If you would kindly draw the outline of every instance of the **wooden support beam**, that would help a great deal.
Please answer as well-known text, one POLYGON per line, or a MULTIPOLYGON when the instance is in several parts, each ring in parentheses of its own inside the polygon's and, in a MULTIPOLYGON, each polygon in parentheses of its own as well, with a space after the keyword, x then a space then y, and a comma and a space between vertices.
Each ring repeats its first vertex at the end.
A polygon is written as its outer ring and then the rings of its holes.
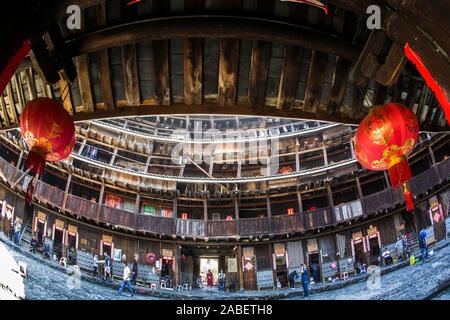
POLYGON ((248 91, 249 101, 251 106, 258 110, 264 106, 269 63, 270 59, 271 46, 271 42, 255 41, 254 40, 252 48, 251 63, 250 72, 249 87, 248 91))
POLYGON ((88 55, 84 55, 76 57, 76 63, 78 78, 78 82, 80 91, 81 101, 85 112, 94 112, 94 103, 92 93, 92 89, 90 77, 89 66, 89 59, 88 55))
POLYGON ((309 112, 316 112, 320 103, 320 97, 323 80, 328 57, 327 53, 317 51, 313 51, 311 61, 306 91, 304 107, 304 111, 309 112))
POLYGON ((202 75, 203 53, 203 39, 189 38, 184 40, 184 101, 187 105, 198 104, 202 104, 202 75))
POLYGON ((387 87, 379 83, 377 83, 376 87, 376 91, 375 96, 373 100, 373 105, 378 105, 383 104, 386 96, 387 91, 387 87))
POLYGON ((294 104, 295 96, 296 98, 297 85, 300 73, 303 50, 297 47, 288 46, 284 48, 284 54, 282 71, 280 80, 277 104, 277 109, 292 110, 294 104))
POLYGON ((130 45, 126 45, 122 47, 122 55, 123 71, 125 94, 126 102, 128 106, 140 106, 139 80, 138 75, 137 57, 136 48, 136 44, 132 44, 130 45))
POLYGON ((30 67, 25 70, 25 78, 28 89, 28 91, 30 99, 31 100, 35 99, 37 97, 36 88, 34 81, 33 73, 33 69, 30 67))
POLYGON ((21 84, 21 80, 20 73, 15 73, 17 74, 14 74, 11 80, 15 87, 18 98, 18 110, 19 114, 21 114, 25 106, 25 99, 22 85, 21 84))
POLYGON ((170 97, 169 70, 169 63, 168 44, 168 40, 161 40, 157 41, 153 41, 152 43, 154 71, 155 95, 156 99, 159 105, 170 105, 171 101, 170 97))
POLYGON ((72 99, 71 95, 70 86, 68 82, 64 79, 60 79, 59 82, 59 89, 62 102, 65 109, 71 115, 73 115, 75 111, 72 104, 72 99))
POLYGON ((410 78, 409 85, 409 87, 406 99, 405 100, 405 105, 410 109, 412 109, 414 105, 417 89, 418 85, 418 81, 416 79, 412 78, 410 78))
POLYGON ((6 88, 8 104, 9 104, 10 113, 11 113, 15 122, 19 123, 19 115, 17 111, 15 103, 11 85, 12 85, 10 81, 7 86, 6 88))
POLYGON ((425 83, 424 86, 422 89, 421 95, 418 104, 416 109, 415 107, 415 112, 417 119, 418 117, 419 122, 421 122, 421 116, 425 105, 427 101, 428 94, 430 90, 428 86, 425 83))
POLYGON ((9 127, 11 124, 10 118, 9 117, 3 95, 4 94, 0 93, 0 106, 2 119, 4 123, 5 124, 1 126, 9 127))
POLYGON ((392 97, 392 102, 400 103, 401 101, 401 97, 403 90, 403 75, 400 75, 395 85, 392 97))
POLYGON ((224 106, 234 105, 236 103, 237 89, 237 80, 239 57, 239 39, 221 39, 220 42, 219 71, 219 81, 218 85, 219 99, 219 105, 224 106))
POLYGON ((355 119, 359 119, 362 115, 363 106, 364 102, 364 97, 366 93, 365 91, 361 92, 361 89, 356 85, 354 89, 353 96, 352 106, 351 117, 355 119))
POLYGON ((433 110, 437 109, 435 108, 440 108, 434 95, 432 95, 431 98, 431 100, 428 106, 423 123, 423 127, 430 127, 430 123, 431 117, 433 113, 433 110))
POLYGON ((335 69, 333 75, 332 83, 330 93, 330 98, 327 105, 327 109, 330 114, 338 114, 344 97, 345 91, 347 86, 352 63, 348 60, 337 56, 335 69))
MULTIPOLYGON (((109 58, 108 49, 104 49, 97 52, 99 64, 101 85, 103 98, 104 107, 107 109, 115 109, 115 104, 111 84, 111 80, 109 64, 109 58)), ((106 12, 106 3, 101 3, 96 7, 97 19, 97 25, 102 26, 106 25, 107 21, 106 12)))
POLYGON ((296 24, 282 23, 268 19, 256 19, 251 17, 233 16, 198 16, 162 17, 145 20, 131 24, 123 24, 84 34, 76 38, 67 41, 73 55, 79 55, 111 47, 151 40, 165 40, 173 38, 214 38, 219 39, 240 37, 252 39, 264 42, 276 42, 286 45, 296 46, 328 53, 343 57, 352 60, 357 59, 361 50, 360 46, 351 43, 347 40, 308 27, 300 26, 296 24))

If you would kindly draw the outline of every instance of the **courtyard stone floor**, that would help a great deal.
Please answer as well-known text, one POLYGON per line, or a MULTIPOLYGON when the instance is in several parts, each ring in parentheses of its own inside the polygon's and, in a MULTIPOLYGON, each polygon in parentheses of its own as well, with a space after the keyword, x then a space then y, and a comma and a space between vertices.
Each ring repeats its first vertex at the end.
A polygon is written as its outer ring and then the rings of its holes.
MULTIPOLYGON (((450 240, 440 242, 434 247, 433 256, 423 264, 419 263, 410 267, 407 263, 389 268, 384 268, 378 280, 373 274, 367 281, 368 275, 364 275, 344 281, 340 280, 334 283, 310 285, 311 295, 304 299, 301 288, 291 289, 268 290, 259 292, 249 291, 242 293, 229 293, 221 294, 216 291, 210 292, 198 289, 187 292, 179 292, 162 290, 154 291, 138 287, 138 294, 133 297, 128 297, 129 293, 124 289, 126 296, 116 296, 116 290, 118 282, 111 283, 96 279, 86 275, 78 276, 69 268, 65 270, 54 265, 38 256, 34 256, 13 245, 0 236, 0 245, 3 252, 7 251, 17 262, 21 261, 27 264, 28 278, 23 279, 25 290, 25 299, 40 300, 118 300, 126 299, 141 300, 174 299, 216 299, 220 300, 235 299, 290 299, 333 300, 413 300, 432 298, 438 300, 450 300, 450 240)), ((9 297, 0 294, 0 299, 9 297)))

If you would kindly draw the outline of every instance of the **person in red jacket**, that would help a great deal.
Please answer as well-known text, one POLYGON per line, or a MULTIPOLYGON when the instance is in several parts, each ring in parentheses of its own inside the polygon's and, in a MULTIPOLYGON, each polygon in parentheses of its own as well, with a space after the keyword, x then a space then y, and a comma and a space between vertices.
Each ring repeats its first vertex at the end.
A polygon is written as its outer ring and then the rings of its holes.
POLYGON ((213 275, 211 271, 212 270, 208 270, 207 277, 207 290, 210 291, 212 290, 213 282, 213 275))

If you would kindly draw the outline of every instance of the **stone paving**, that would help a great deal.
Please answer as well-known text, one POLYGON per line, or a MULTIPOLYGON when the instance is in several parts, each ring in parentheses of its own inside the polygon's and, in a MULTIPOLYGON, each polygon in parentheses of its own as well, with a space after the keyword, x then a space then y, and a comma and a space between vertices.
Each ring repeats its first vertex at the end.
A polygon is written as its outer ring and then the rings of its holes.
MULTIPOLYGON (((26 299, 69 300, 114 300, 119 299, 150 300, 169 298, 180 299, 267 299, 275 298, 304 299, 301 289, 254 292, 220 294, 216 292, 207 292, 196 289, 190 292, 168 292, 164 293, 145 290, 145 295, 139 294, 132 298, 127 296, 116 296, 113 286, 117 286, 117 282, 113 284, 91 279, 83 275, 81 279, 62 270, 36 259, 0 241, 0 246, 5 246, 16 260, 26 262, 28 266, 28 278, 24 280, 26 299), (151 296, 151 294, 160 296, 151 296)), ((383 270, 380 280, 380 288, 368 289, 366 282, 362 277, 345 282, 341 281, 335 284, 322 284, 310 286, 311 296, 305 299, 318 300, 358 300, 373 299, 377 300, 388 299, 425 299, 437 288, 450 283, 450 242, 441 242, 430 259, 423 264, 405 267, 397 266, 391 270, 383 270)), ((448 290, 434 299, 450 300, 450 293, 448 290)))

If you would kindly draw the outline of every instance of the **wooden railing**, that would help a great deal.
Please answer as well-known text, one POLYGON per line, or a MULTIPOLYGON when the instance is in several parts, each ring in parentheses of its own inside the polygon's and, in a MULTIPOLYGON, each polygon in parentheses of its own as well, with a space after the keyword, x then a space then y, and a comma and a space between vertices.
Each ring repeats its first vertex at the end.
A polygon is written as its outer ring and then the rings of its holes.
POLYGON ((66 202, 65 210, 92 220, 97 220, 98 203, 94 202, 88 200, 74 195, 68 194, 66 202))
POLYGON ((238 233, 237 226, 237 221, 233 220, 234 221, 208 221, 207 224, 207 232, 208 236, 224 236, 237 235, 238 233))
MULTIPOLYGON (((186 219, 177 219, 136 214, 124 210, 101 206, 99 211, 99 204, 68 193, 65 205, 63 209, 88 219, 135 230, 148 232, 153 234, 168 235, 176 235, 193 237, 238 236, 266 235, 272 233, 277 234, 291 232, 299 232, 333 225, 347 221, 362 215, 363 207, 367 216, 382 210, 391 208, 404 202, 402 188, 397 187, 388 189, 363 197, 363 199, 333 207, 322 208, 314 211, 297 213, 292 215, 276 215, 271 217, 253 218, 244 218, 232 221, 209 221, 186 219)), ((410 184, 415 196, 421 194, 448 179, 450 175, 450 160, 446 160, 412 178, 410 184)), ((39 180, 34 191, 35 200, 49 204, 62 209, 64 200, 64 191, 39 180)), ((23 173, 0 157, 0 170, 10 185, 12 186, 23 173)), ((23 192, 22 181, 16 185, 23 192)))
POLYGON ((338 205, 334 207, 334 211, 336 219, 336 222, 339 222, 351 219, 363 215, 363 210, 361 200, 357 200, 351 202, 338 205))
POLYGON ((266 217, 262 217, 264 218, 252 218, 240 219, 239 222, 239 227, 240 235, 246 236, 255 235, 261 235, 270 233, 269 223, 269 219, 266 217))
POLYGON ((176 234, 179 235, 196 237, 197 236, 201 236, 199 237, 205 236, 205 223, 203 220, 183 219, 177 219, 176 224, 176 234))

